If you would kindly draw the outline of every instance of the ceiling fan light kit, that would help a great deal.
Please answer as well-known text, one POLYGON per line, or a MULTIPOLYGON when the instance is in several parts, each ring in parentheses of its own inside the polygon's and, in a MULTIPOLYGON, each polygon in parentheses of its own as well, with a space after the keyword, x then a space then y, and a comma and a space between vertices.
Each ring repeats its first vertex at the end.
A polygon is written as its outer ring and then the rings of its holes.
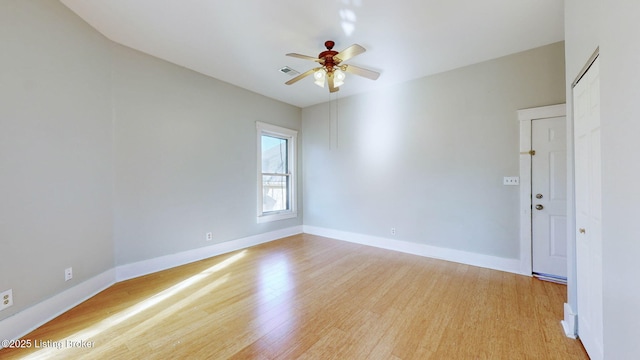
POLYGON ((344 79, 346 78, 346 74, 341 70, 339 69, 335 69, 333 73, 334 79, 334 86, 338 87, 344 84, 344 79))
POLYGON ((326 70, 323 68, 318 68, 314 73, 315 84, 323 88, 324 88, 325 84, 326 74, 326 70))
POLYGON ((327 50, 320 53, 317 58, 310 56, 293 53, 285 54, 288 56, 314 61, 319 63, 321 67, 312 69, 284 83, 290 85, 308 76, 313 74, 315 84, 324 88, 326 82, 328 83, 330 92, 336 92, 344 83, 347 72, 373 80, 375 80, 381 75, 377 72, 351 65, 341 63, 347 60, 366 51, 365 48, 357 44, 352 45, 340 52, 332 50, 335 44, 332 40, 324 42, 327 50))

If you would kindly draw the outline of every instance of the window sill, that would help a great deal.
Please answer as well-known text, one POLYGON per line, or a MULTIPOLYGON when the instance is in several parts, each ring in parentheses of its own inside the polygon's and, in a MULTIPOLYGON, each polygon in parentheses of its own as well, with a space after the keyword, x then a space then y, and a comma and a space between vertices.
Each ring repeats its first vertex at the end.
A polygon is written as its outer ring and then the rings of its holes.
POLYGON ((279 212, 281 213, 268 214, 260 216, 257 217, 257 223, 263 223, 281 220, 293 218, 297 218, 297 212, 279 212))

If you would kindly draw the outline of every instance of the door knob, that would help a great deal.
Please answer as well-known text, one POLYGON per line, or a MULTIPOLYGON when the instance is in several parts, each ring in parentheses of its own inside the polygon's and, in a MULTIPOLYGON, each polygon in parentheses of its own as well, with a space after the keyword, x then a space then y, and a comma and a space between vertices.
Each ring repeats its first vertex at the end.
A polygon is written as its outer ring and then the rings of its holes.
POLYGON ((534 207, 538 210, 542 210, 544 207, 542 206, 544 205, 538 204, 534 207))
POLYGON ((579 228, 579 233, 584 234, 586 233, 586 230, 583 228, 579 228))

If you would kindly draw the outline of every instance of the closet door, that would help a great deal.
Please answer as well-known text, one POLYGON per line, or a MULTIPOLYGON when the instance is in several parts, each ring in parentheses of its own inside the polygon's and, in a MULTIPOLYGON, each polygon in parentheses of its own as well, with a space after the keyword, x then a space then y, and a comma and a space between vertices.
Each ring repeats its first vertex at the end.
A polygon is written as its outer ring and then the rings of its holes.
POLYGON ((576 240, 577 292, 578 314, 578 334, 591 359, 603 359, 603 299, 601 209, 601 159, 600 136, 600 106, 599 61, 597 57, 594 62, 574 88, 573 94, 574 110, 575 175, 576 240))

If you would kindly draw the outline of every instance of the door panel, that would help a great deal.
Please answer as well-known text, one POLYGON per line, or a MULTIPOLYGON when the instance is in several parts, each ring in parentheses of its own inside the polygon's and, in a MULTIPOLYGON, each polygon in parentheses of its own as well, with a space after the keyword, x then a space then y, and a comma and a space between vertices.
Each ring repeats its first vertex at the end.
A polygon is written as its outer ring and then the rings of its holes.
POLYGON ((536 150, 532 160, 532 185, 532 269, 535 274, 553 277, 566 280, 567 271, 566 248, 567 244, 566 227, 567 222, 566 215, 566 173, 566 117, 561 117, 532 120, 532 149, 536 150))
POLYGON ((564 258, 565 269, 566 267, 567 244, 566 240, 567 226, 567 219, 566 215, 562 216, 550 216, 550 226, 551 224, 550 233, 550 237, 557 240, 550 243, 550 247, 549 251, 551 256, 564 258))
POLYGON ((597 58, 587 72, 574 88, 574 132, 575 154, 575 196, 576 218, 576 260, 577 280, 578 334, 591 359, 603 359, 603 319, 602 264, 601 207, 601 164, 600 131, 599 61, 597 58))

